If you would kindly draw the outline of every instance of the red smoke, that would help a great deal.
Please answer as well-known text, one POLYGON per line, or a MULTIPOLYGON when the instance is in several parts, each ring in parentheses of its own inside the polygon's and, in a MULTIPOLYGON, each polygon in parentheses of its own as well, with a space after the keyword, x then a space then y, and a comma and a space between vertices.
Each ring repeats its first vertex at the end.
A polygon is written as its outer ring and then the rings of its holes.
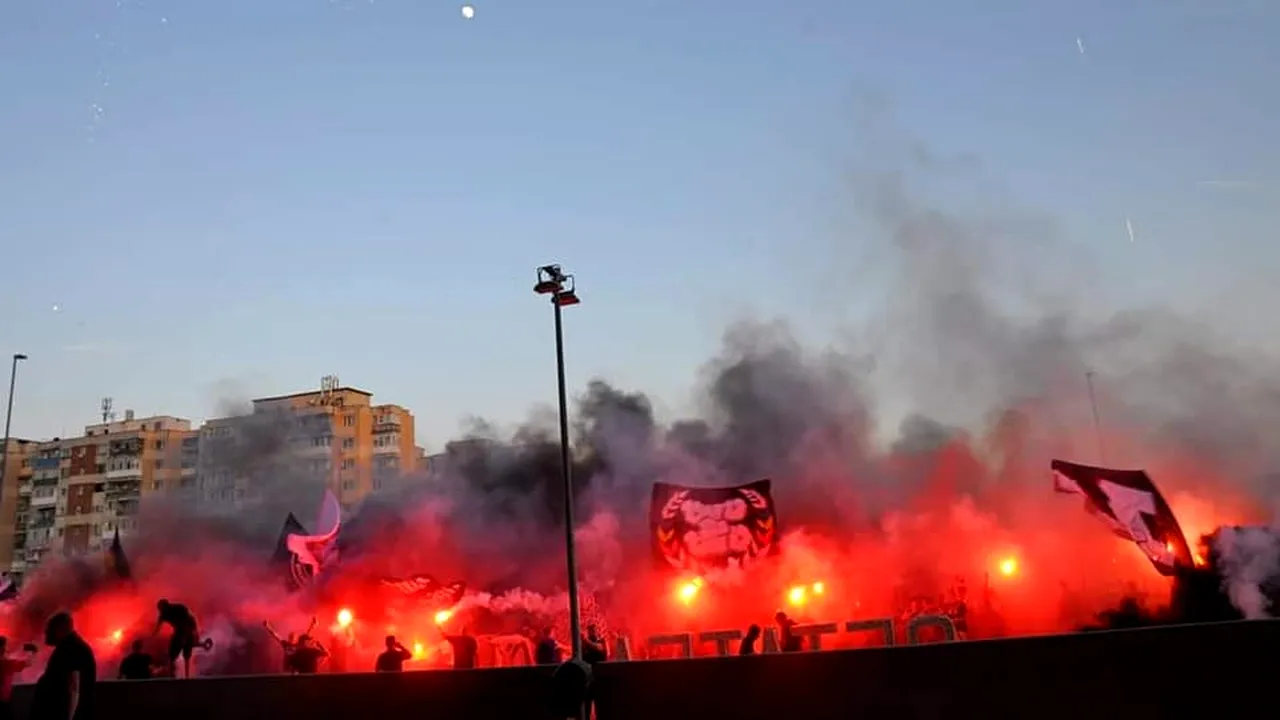
MULTIPOLYGON (((1053 494, 1048 459, 1087 445, 1093 428, 1055 434, 1049 443, 1034 443, 1034 416, 1020 432, 1001 423, 981 435, 953 434, 935 447, 909 452, 860 450, 858 477, 851 477, 830 444, 805 443, 774 490, 782 532, 780 556, 761 562, 735 586, 704 583, 690 591, 695 578, 675 576, 652 568, 644 525, 647 509, 643 503, 622 504, 597 491, 580 511, 578 538, 583 593, 598 599, 608 629, 629 635, 634 652, 641 652, 650 634, 767 626, 779 609, 806 623, 898 616, 913 598, 945 598, 964 586, 975 636, 1010 635, 1073 630, 1125 596, 1137 594, 1154 606, 1167 601, 1170 587, 1135 546, 1114 536, 1082 509, 1079 497, 1053 494)), ((32 640, 45 613, 68 607, 106 668, 111 668, 134 639, 142 639, 155 657, 164 655, 164 636, 151 640, 157 598, 189 604, 216 645, 212 653, 197 653, 196 666, 210 672, 277 671, 280 654, 260 625, 267 620, 282 634, 303 631, 315 616, 318 639, 332 650, 350 637, 345 663, 348 670, 369 670, 389 633, 415 653, 409 668, 444 667, 451 660, 445 633, 518 634, 553 625, 566 645, 562 563, 555 529, 515 532, 503 542, 509 556, 476 546, 478 536, 457 526, 455 500, 434 495, 396 508, 406 528, 367 533, 365 552, 347 557, 319 595, 286 593, 282 573, 267 566, 271 547, 246 547, 241 541, 202 534, 199 520, 180 517, 166 526, 181 548, 155 534, 126 546, 134 566, 136 584, 116 587, 99 576, 88 593, 59 586, 64 565, 55 560, 28 581, 23 600, 4 618, 4 631, 15 641, 32 640), (395 596, 370 578, 428 572, 443 582, 462 579, 474 588, 449 612, 395 605, 395 596), (514 571, 538 581, 540 592, 493 580, 514 571), (514 560, 524 544, 540 541, 553 551, 533 559, 514 560)), ((1107 446, 1146 459, 1145 466, 1164 490, 1190 542, 1219 525, 1254 522, 1266 516, 1236 481, 1182 455, 1162 455, 1118 435, 1107 446)), ((829 648, 862 644, 868 639, 840 634, 824 641, 829 648)), ((694 652, 711 653, 714 646, 703 644, 694 652)), ((687 468, 674 481, 687 481, 687 468)))

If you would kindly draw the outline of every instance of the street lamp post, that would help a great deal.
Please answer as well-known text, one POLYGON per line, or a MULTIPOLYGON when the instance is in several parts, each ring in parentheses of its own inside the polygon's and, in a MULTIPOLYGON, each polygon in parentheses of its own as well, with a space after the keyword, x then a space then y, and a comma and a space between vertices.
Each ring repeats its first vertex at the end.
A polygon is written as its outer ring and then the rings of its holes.
POLYGON ((26 355, 20 353, 12 355, 11 373, 4 430, 3 445, 0 449, 0 498, 2 498, 6 471, 7 466, 12 414, 16 381, 16 371, 19 362, 28 359, 26 355))
POLYGON ((564 497, 566 555, 571 638, 573 659, 581 661, 582 657, 582 636, 575 547, 572 478, 569 438, 562 319, 562 308, 580 304, 573 276, 564 274, 559 265, 547 265, 537 269, 537 281, 534 289, 537 294, 550 296, 554 314, 558 387, 561 468, 564 497))

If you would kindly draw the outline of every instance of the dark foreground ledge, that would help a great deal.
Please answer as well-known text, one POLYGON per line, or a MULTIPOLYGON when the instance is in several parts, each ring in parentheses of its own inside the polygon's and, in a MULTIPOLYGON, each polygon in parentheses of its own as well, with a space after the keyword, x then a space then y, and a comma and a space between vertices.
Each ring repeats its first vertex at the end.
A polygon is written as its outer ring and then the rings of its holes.
MULTIPOLYGON (((1270 707, 1280 649, 1280 621, 1257 621, 892 648, 727 658, 611 663, 598 669, 598 720, 707 720, 712 717, 823 720, 941 718, 1108 720, 1112 718, 1218 718, 1251 716, 1270 707)), ((547 710, 551 668, 510 668, 479 671, 236 677, 185 681, 109 682, 98 686, 99 720, 118 720, 167 717, 176 720, 285 720, 293 718, 398 718, 550 720, 547 710)), ((16 688, 15 707, 24 718, 30 687, 16 688)))

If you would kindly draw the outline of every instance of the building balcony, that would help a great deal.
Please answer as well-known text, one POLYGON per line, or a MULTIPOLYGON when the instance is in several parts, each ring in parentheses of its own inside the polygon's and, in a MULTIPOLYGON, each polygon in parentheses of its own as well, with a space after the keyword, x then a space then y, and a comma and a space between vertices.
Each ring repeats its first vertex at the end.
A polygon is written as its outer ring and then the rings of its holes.
POLYGON ((46 508, 56 505, 57 499, 57 494, 48 494, 50 495, 33 496, 31 497, 30 506, 32 508, 46 508))
POLYGON ((19 486, 18 490, 19 496, 28 496, 32 493, 33 485, 28 482, 24 482, 19 486))
POLYGON ((132 438, 132 439, 120 441, 112 441, 109 446, 108 453, 110 457, 122 457, 135 456, 141 453, 143 446, 141 438, 132 438))
POLYGON ((381 434, 397 432, 401 429, 401 422, 397 419, 386 421, 373 424, 373 434, 381 434))
POLYGON ((142 473, 140 465, 126 469, 112 470, 106 472, 105 476, 108 481, 124 479, 140 478, 142 473))
POLYGON ((36 458, 32 460, 31 465, 33 471, 47 471, 51 470, 56 472, 60 467, 60 459, 55 457, 50 458, 36 458))

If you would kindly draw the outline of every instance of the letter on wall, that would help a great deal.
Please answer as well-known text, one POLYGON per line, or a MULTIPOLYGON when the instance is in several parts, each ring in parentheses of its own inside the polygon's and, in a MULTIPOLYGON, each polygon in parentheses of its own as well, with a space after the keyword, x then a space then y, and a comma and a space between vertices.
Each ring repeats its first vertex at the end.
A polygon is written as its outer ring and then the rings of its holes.
POLYGON ((629 637, 620 635, 616 637, 614 647, 613 660, 618 661, 626 661, 631 659, 630 642, 629 637))
POLYGON ((920 628, 931 626, 941 628, 945 636, 945 641, 953 641, 957 638, 954 625, 949 617, 940 615, 922 615, 912 619, 908 626, 908 641, 912 644, 920 644, 918 633, 920 628))
POLYGON ((772 627, 768 627, 764 629, 762 639, 762 653, 776 653, 780 650, 776 628, 772 627))
POLYGON ((650 656, 654 648, 674 645, 678 647, 680 652, 679 657, 686 658, 692 657, 692 635, 689 633, 675 633, 677 634, 658 635, 649 637, 650 656))
POLYGON ((731 630, 724 630, 704 632, 699 637, 699 642, 715 642, 717 655, 722 656, 727 656, 732 654, 730 643, 732 641, 742 639, 743 633, 739 630, 733 629, 731 630))
POLYGON ((795 626, 794 631, 797 636, 808 639, 809 648, 815 651, 821 649, 821 636, 825 634, 836 634, 839 630, 839 625, 836 623, 816 623, 795 626))
POLYGON ((884 646, 891 646, 895 644, 894 630, 892 620, 888 618, 869 619, 871 620, 850 621, 845 624, 845 630, 850 633, 867 632, 877 632, 881 634, 884 646))

